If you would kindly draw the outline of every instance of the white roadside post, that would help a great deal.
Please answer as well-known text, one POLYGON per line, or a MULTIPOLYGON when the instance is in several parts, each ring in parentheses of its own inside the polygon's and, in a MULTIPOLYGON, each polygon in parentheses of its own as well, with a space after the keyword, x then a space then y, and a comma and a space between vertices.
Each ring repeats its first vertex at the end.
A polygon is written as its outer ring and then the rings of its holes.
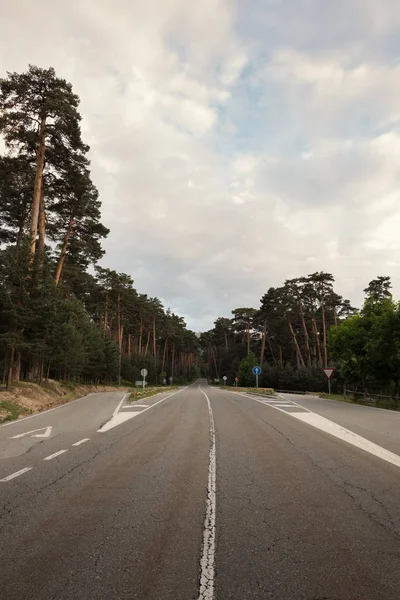
POLYGON ((227 378, 226 374, 224 377, 223 375, 224 385, 226 385, 227 378))
POLYGON ((148 373, 148 372, 144 367, 141 371, 141 374, 143 378, 142 386, 143 384, 143 390, 145 389, 146 381, 146 377, 148 373))
POLYGON ((173 379, 172 375, 170 378, 169 376, 169 380, 171 386, 172 385, 173 379))
POLYGON ((331 380, 335 372, 335 368, 324 368, 323 371, 328 381, 328 390, 329 396, 331 393, 331 380))

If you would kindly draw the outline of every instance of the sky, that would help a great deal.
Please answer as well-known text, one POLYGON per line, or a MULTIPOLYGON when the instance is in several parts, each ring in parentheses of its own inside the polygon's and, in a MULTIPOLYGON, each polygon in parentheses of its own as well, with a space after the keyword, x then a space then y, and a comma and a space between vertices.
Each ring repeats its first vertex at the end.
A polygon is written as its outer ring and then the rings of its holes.
POLYGON ((139 292, 159 297, 165 305, 186 319, 189 327, 199 332, 211 328, 214 320, 241 306, 259 307, 259 300, 269 287, 282 285, 284 280, 323 270, 334 274, 336 291, 360 306, 367 283, 378 275, 392 276, 394 296, 400 297, 400 10, 397 0, 223 0, 147 0, 143 2, 128 0, 13 0, 0 0, 2 31, 0 39, 0 78, 8 71, 25 71, 29 64, 56 68, 57 75, 70 81, 81 100, 83 138, 91 147, 92 176, 103 202, 103 223, 112 230, 105 243, 103 266, 131 274, 139 292))

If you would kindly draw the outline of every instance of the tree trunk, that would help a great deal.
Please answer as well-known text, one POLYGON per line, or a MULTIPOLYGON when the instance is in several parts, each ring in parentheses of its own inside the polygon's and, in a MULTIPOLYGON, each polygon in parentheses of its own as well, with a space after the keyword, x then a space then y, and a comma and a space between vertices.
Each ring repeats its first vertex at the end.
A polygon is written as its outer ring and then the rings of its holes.
POLYGON ((321 305, 322 315, 323 337, 324 362, 324 367, 327 368, 328 366, 327 345, 327 337, 326 324, 325 309, 325 305, 324 296, 322 296, 321 305))
POLYGON ((18 350, 15 353, 15 359, 13 367, 13 372, 12 377, 13 381, 18 381, 20 380, 21 366, 21 352, 22 351, 18 350))
POLYGON ((310 366, 312 365, 312 361, 310 348, 308 331, 305 320, 304 315, 301 299, 299 299, 299 310, 303 327, 304 334, 307 353, 308 365, 310 366))
POLYGON ((164 348, 162 362, 161 372, 164 373, 164 369, 166 357, 167 347, 168 341, 168 337, 165 339, 164 348))
POLYGON ((249 354, 250 350, 250 322, 248 322, 247 325, 247 354, 249 354))
POLYGON ((38 251, 43 255, 45 247, 45 213, 44 190, 44 185, 42 180, 40 197, 39 210, 39 217, 38 221, 39 229, 39 234, 38 251))
POLYGON ((108 323, 108 312, 109 296, 109 292, 107 288, 106 293, 105 311, 104 318, 104 331, 106 331, 108 323))
POLYGON ((312 319, 312 320, 317 349, 318 355, 318 363, 321 364, 322 364, 322 359, 320 343, 319 337, 319 333, 318 331, 316 321, 314 316, 312 319))
POLYGON ((145 356, 147 356, 148 352, 148 350, 150 342, 150 339, 151 333, 149 328, 146 342, 145 351, 145 356))
POLYGON ((140 323, 139 339, 138 352, 140 355, 142 352, 142 343, 143 327, 142 320, 140 323))
POLYGON ((277 365, 277 361, 275 355, 271 341, 268 334, 268 330, 267 329, 266 336, 266 340, 267 340, 271 355, 275 366, 277 365))
POLYGON ((282 348, 281 346, 279 347, 280 351, 280 367, 282 371, 284 367, 283 362, 283 357, 282 348))
POLYGON ((128 356, 131 357, 131 334, 128 334, 128 356))
POLYGON ((261 350, 260 359, 260 366, 262 366, 264 361, 265 347, 267 331, 267 318, 266 320, 265 318, 264 323, 262 338, 261 350))
POLYGON ((155 315, 153 318, 153 354, 155 360, 156 358, 156 328, 155 315))
POLYGON ((294 331, 291 323, 289 322, 288 324, 291 335, 296 348, 297 363, 298 369, 301 366, 305 367, 304 359, 303 358, 298 342, 297 338, 294 331))
POLYGON ((47 383, 49 379, 50 370, 51 364, 51 362, 49 362, 47 369, 45 382, 47 383))
POLYGON ((61 275, 64 263, 66 253, 68 246, 69 240, 72 232, 74 221, 74 217, 71 215, 68 225, 59 259, 57 265, 55 276, 55 282, 56 286, 58 286, 61 275))
POLYGON ((15 349, 14 346, 11 350, 9 363, 7 380, 6 389, 8 390, 10 387, 12 383, 12 379, 14 362, 15 349))
POLYGON ((45 141, 46 117, 42 115, 39 132, 39 145, 37 150, 36 169, 32 206, 31 219, 31 224, 30 228, 31 232, 31 254, 34 255, 36 248, 36 241, 38 225, 41 190, 45 158, 45 152, 46 148, 45 141))
POLYGON ((175 352, 175 342, 173 342, 172 347, 172 352, 171 369, 171 375, 173 378, 174 374, 174 370, 175 352))
POLYGON ((226 332, 224 332, 225 348, 226 352, 228 349, 228 340, 226 332))

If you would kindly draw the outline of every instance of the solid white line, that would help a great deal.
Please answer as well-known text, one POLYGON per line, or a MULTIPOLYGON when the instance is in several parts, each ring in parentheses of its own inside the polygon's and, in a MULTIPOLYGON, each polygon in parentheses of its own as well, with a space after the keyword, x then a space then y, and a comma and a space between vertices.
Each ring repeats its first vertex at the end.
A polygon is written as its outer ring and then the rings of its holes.
POLYGON ((91 392, 85 396, 52 408, 26 417, 9 422, 0 425, 0 428, 18 424, 23 421, 37 417, 39 417, 47 413, 61 409, 67 407, 71 405, 87 398, 92 395, 99 393, 119 393, 117 392, 91 392))
POLYGON ((81 440, 71 445, 74 446, 78 446, 90 440, 90 438, 85 438, 81 440))
MULTIPOLYGON (((307 412, 290 412, 283 410, 277 406, 272 406, 277 410, 293 418, 297 419, 337 438, 363 450, 377 457, 400 468, 400 456, 341 426, 336 423, 325 418, 292 401, 296 407, 301 408, 307 412)), ((233 392, 258 402, 263 403, 254 397, 238 392, 233 392)))
POLYGON ((63 449, 49 456, 44 458, 43 460, 51 460, 56 457, 68 451, 66 450, 68 449, 63 449))
POLYGON ((150 405, 138 404, 133 403, 129 405, 125 405, 123 408, 133 408, 135 407, 146 408, 150 405))
POLYGON ((400 468, 400 456, 395 454, 359 435, 315 413, 310 412, 308 413, 287 413, 291 416, 320 430, 344 441, 400 468))
POLYGON ((24 468, 0 480, 0 482, 7 482, 33 469, 31 468, 33 467, 26 467, 28 468, 24 468))
POLYGON ((207 401, 210 423, 210 445, 209 460, 208 483, 206 505, 206 513, 204 525, 203 540, 203 550, 200 565, 201 572, 200 577, 200 587, 198 600, 213 600, 214 594, 214 581, 215 543, 216 498, 216 440, 213 414, 209 398, 205 392, 201 390, 207 401))
POLYGON ((178 394, 185 390, 188 386, 182 389, 172 393, 150 406, 149 406, 143 410, 135 412, 133 411, 122 413, 114 414, 113 417, 98 430, 96 431, 103 433, 119 425, 128 420, 141 415, 176 394, 178 394))

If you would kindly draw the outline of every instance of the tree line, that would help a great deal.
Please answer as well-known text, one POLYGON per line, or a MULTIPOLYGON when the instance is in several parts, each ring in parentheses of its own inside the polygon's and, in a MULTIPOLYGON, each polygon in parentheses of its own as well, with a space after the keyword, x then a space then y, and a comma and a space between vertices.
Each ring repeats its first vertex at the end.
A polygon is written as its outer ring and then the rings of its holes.
POLYGON ((48 377, 90 383, 111 383, 122 379, 130 382, 140 379, 140 368, 147 367, 149 383, 156 383, 170 377, 178 382, 194 379, 199 372, 199 344, 196 335, 187 329, 184 320, 163 307, 158 299, 137 292, 129 275, 101 267, 98 262, 104 254, 102 243, 110 231, 101 223, 101 202, 90 173, 89 148, 82 139, 79 99, 68 82, 57 76, 54 70, 30 66, 25 73, 8 73, 0 82, 0 131, 7 149, 0 159, 0 371, 3 383, 8 386, 21 379, 41 382, 48 377))
POLYGON ((318 272, 288 280, 280 287, 272 287, 261 297, 259 308, 238 308, 233 310, 231 318, 217 318, 213 329, 202 334, 200 341, 207 375, 212 379, 221 379, 225 374, 230 384, 238 376, 240 385, 254 385, 254 377, 251 373, 250 365, 261 365, 260 385, 278 389, 312 391, 326 391, 326 384, 323 369, 329 366, 336 367, 336 375, 332 385, 333 391, 341 391, 344 385, 352 386, 356 389, 381 389, 398 395, 400 368, 400 340, 399 336, 400 328, 397 324, 399 305, 393 301, 390 291, 391 286, 390 277, 380 277, 370 282, 365 291, 365 303, 360 311, 334 290, 334 277, 331 273, 318 272))

